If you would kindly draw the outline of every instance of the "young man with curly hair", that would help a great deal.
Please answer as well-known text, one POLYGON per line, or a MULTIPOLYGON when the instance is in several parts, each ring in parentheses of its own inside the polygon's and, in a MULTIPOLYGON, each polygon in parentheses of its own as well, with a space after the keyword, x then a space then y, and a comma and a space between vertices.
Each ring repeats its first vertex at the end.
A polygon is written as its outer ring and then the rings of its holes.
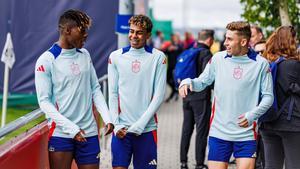
POLYGON ((146 41, 151 37, 152 24, 151 20, 146 16, 142 15, 135 15, 129 21, 130 28, 128 37, 130 42, 130 46, 119 49, 111 53, 109 57, 108 66, 109 94, 109 105, 115 127, 111 145, 112 149, 112 165, 114 169, 127 169, 133 156, 133 165, 135 169, 157 169, 157 122, 156 113, 158 109, 163 101, 166 87, 166 56, 160 51, 154 48, 147 46, 146 41))

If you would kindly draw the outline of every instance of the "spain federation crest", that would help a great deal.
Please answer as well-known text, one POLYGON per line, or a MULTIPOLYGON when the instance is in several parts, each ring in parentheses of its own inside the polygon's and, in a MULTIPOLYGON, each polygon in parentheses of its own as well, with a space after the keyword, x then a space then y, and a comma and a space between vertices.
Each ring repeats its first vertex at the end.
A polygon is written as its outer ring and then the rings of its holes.
POLYGON ((79 65, 73 62, 70 66, 71 70, 71 71, 73 74, 74 75, 79 75, 80 73, 80 69, 79 65))
POLYGON ((137 60, 136 60, 132 62, 132 72, 137 73, 140 71, 141 64, 142 63, 137 60))
POLYGON ((239 67, 241 66, 236 67, 238 68, 234 68, 233 75, 234 78, 238 80, 242 78, 243 74, 243 69, 239 67))

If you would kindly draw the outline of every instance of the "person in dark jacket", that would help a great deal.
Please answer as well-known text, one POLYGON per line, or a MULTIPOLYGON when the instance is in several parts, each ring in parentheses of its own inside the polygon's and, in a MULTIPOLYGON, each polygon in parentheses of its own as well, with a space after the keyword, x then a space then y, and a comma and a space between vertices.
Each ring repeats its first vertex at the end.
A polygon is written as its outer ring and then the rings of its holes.
MULTIPOLYGON (((187 164, 188 160, 187 155, 189 149, 190 141, 194 128, 195 123, 196 125, 196 160, 196 169, 208 168, 204 163, 208 132, 209 128, 209 121, 211 113, 211 89, 212 88, 208 87, 201 92, 191 92, 187 97, 183 99, 183 108, 184 118, 183 122, 181 139, 180 152, 181 169, 186 169, 188 168, 187 164)), ((212 57, 212 53, 210 52, 210 48, 214 41, 214 31, 206 29, 199 32, 198 37, 198 41, 197 48, 204 48, 200 52, 197 58, 197 66, 196 64, 197 72, 198 77, 204 70, 206 65, 212 57)))
POLYGON ((174 96, 176 101, 178 98, 178 92, 175 85, 174 76, 173 78, 174 71, 176 64, 177 57, 183 50, 183 44, 181 43, 179 35, 175 33, 174 32, 171 36, 171 40, 170 42, 163 50, 167 56, 168 60, 167 78, 167 82, 168 84, 171 88, 171 92, 167 99, 166 98, 166 102, 169 102, 174 96))
POLYGON ((261 124, 260 129, 264 145, 265 155, 265 169, 282 169, 284 164, 286 169, 295 169, 300 167, 300 162, 299 158, 300 154, 300 148, 299 144, 300 140, 300 57, 297 51, 296 38, 296 32, 292 26, 282 26, 277 28, 269 38, 266 43, 266 51, 262 54, 271 62, 276 60, 281 56, 285 58, 284 61, 278 64, 277 75, 277 79, 274 84, 275 86, 278 108, 279 109, 283 108, 280 115, 276 120, 269 122, 265 122, 261 124), (290 118, 288 118, 289 113, 292 113, 290 118))

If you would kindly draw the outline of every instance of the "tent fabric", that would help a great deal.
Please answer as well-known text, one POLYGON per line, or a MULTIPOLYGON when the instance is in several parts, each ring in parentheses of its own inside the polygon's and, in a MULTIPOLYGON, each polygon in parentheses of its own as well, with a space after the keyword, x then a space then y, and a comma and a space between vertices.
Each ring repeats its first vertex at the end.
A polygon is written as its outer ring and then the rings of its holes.
MULTIPOLYGON (((9 87, 9 93, 35 93, 34 80, 34 69, 37 58, 53 44, 57 41, 59 36, 57 27, 59 17, 66 9, 79 9, 87 13, 92 19, 92 26, 89 31, 89 36, 84 47, 88 49, 91 55, 97 74, 99 77, 107 73, 107 59, 110 53, 117 48, 117 37, 115 33, 115 17, 118 11, 118 1, 80 0, 65 1, 65 0, 9 0, 0 0, 0 51, 2 52, 5 42, 7 32, 11 32, 16 58, 16 62, 10 72, 9 87)), ((4 63, 0 62, 0 92, 3 92, 4 63)))
POLYGON ((164 34, 164 40, 170 40, 171 38, 171 34, 173 33, 173 29, 172 22, 171 20, 156 20, 153 14, 153 9, 150 9, 149 11, 149 15, 153 23, 152 35, 155 35, 155 32, 159 30, 160 31, 164 34))

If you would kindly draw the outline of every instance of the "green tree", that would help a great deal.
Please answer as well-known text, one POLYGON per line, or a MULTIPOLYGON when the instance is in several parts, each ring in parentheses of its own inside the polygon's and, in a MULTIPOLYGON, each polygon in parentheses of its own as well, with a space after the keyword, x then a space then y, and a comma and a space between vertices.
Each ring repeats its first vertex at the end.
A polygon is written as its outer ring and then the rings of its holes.
POLYGON ((240 0, 241 3, 244 7, 244 12, 241 17, 245 18, 249 23, 256 24, 264 29, 268 35, 274 30, 278 27, 282 25, 294 25, 298 33, 298 37, 299 37, 300 31, 300 17, 299 8, 297 5, 297 0, 240 0))

